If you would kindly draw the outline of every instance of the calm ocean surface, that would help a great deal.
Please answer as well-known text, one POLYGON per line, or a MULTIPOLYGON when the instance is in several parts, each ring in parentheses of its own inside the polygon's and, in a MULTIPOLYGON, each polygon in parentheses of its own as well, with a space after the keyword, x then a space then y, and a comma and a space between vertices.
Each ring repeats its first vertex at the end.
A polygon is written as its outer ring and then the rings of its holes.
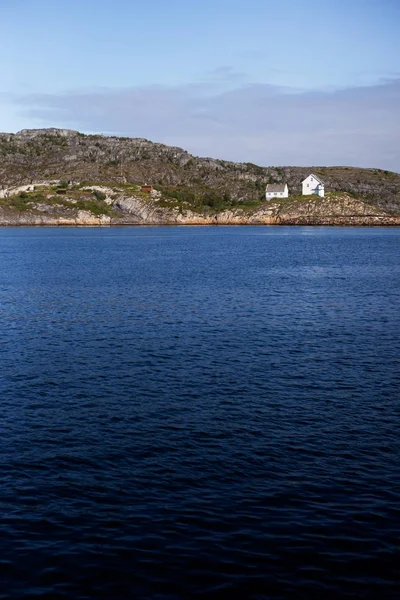
POLYGON ((101 229, 0 229, 0 599, 248 598, 399 599, 400 479, 400 229, 224 227, 131 228, 101 229))

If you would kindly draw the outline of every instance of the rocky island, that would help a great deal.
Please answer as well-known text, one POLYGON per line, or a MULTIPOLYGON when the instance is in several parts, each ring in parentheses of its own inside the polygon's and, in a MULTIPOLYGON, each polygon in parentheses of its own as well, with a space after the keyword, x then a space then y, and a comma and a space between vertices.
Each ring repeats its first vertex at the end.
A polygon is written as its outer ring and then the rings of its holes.
POLYGON ((209 158, 198 158, 179 148, 151 142, 145 139, 88 135, 65 129, 22 130, 16 134, 0 133, 0 225, 65 225, 86 226, 177 224, 205 225, 210 224, 329 225, 400 225, 400 175, 386 170, 345 167, 261 167, 251 163, 237 163, 209 158), (301 182, 311 171, 324 180, 327 192, 324 198, 316 196, 301 196, 301 182), (265 201, 265 185, 287 183, 291 194, 288 198, 265 201))

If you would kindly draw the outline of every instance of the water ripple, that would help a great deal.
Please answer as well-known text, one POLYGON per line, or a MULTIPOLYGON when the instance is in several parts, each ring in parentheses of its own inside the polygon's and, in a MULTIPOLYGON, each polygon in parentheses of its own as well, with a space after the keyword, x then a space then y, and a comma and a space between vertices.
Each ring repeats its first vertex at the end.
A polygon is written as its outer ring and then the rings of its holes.
POLYGON ((400 303, 399 230, 335 229, 273 228, 221 228, 31 229, 2 229, 0 235, 0 315, 3 325, 0 380, 0 507, 1 511, 0 599, 177 598, 325 598, 399 598, 398 543, 400 533, 399 482, 400 303))

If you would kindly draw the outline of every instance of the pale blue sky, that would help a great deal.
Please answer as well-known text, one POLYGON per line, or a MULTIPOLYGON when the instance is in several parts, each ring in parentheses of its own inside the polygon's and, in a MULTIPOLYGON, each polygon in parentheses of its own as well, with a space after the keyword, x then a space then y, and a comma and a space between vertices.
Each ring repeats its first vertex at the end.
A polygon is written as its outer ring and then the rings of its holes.
POLYGON ((296 164, 355 161, 363 166, 386 166, 400 171, 400 158, 392 144, 394 131, 388 124, 399 118, 400 43, 398 33, 400 18, 400 0, 146 0, 0 0, 0 81, 0 130, 9 131, 38 126, 65 126, 90 131, 143 136, 156 141, 183 145, 194 153, 265 163, 296 164), (350 153, 339 148, 353 131, 359 138, 350 153), (313 132, 310 142, 316 148, 294 152, 295 144, 304 144, 313 132), (360 114, 368 104, 368 109, 362 121, 360 114), (257 118, 261 123, 257 133, 257 118), (358 158, 357 143, 361 144, 358 158))

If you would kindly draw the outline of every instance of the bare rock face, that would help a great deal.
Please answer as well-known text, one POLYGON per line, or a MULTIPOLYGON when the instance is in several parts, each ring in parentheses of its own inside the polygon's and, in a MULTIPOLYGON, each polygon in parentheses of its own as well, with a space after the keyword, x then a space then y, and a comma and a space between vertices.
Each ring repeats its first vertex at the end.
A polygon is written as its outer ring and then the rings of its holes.
POLYGON ((173 211, 164 210, 150 202, 144 202, 141 198, 133 196, 126 197, 124 196, 119 196, 112 205, 116 210, 121 212, 126 217, 128 217, 137 223, 148 224, 160 224, 166 222, 171 222, 173 211))
POLYGON ((333 225, 344 226, 348 225, 357 226, 369 226, 380 225, 395 226, 400 225, 400 216, 388 213, 383 210, 348 195, 345 193, 334 197, 321 199, 311 196, 307 196, 300 200, 293 202, 288 201, 281 205, 276 215, 279 224, 294 225, 333 225))
POLYGON ((46 128, 42 129, 24 129, 20 131, 16 135, 17 137, 31 139, 48 135, 56 135, 64 137, 75 136, 79 135, 79 132, 74 130, 53 128, 46 128))
POLYGON ((85 211, 79 211, 75 214, 68 216, 53 215, 48 213, 40 214, 40 212, 30 213, 25 213, 11 212, 0 208, 0 225, 3 226, 87 226, 109 226, 111 223, 111 218, 105 215, 95 216, 89 212, 85 211))

